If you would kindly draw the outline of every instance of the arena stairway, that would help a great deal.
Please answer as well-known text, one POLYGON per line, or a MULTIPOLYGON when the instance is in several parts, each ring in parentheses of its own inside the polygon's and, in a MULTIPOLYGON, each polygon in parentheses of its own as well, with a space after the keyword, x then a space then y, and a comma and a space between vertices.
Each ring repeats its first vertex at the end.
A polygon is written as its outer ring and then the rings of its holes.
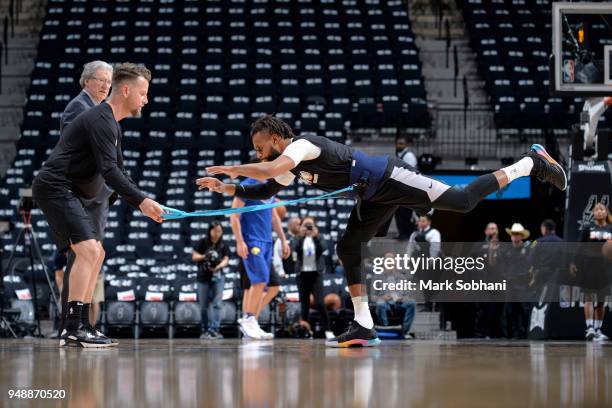
MULTIPOLYGON (((16 152, 15 145, 20 135, 20 126, 23 119, 23 107, 26 101, 27 93, 30 82, 30 76, 35 62, 38 39, 45 13, 44 0, 22 0, 21 5, 21 10, 17 10, 14 25, 14 37, 11 33, 10 22, 8 32, 8 65, 3 51, 2 59, 2 92, 0 96, 0 177, 4 177, 6 171, 12 162, 16 152)), ((0 5, 0 21, 4 29, 4 18, 9 15, 9 0, 1 0, 0 5)))

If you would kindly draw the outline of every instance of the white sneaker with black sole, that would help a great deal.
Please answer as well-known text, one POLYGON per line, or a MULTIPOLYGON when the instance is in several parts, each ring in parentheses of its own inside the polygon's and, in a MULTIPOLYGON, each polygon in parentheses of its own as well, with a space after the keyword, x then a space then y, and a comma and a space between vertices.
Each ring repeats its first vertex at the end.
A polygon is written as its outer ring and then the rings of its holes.
POLYGON ((94 348, 104 348, 113 347, 117 345, 116 343, 112 343, 110 339, 103 335, 99 336, 96 332, 89 327, 80 324, 77 330, 71 331, 64 329, 60 338, 60 347, 71 347, 94 348))

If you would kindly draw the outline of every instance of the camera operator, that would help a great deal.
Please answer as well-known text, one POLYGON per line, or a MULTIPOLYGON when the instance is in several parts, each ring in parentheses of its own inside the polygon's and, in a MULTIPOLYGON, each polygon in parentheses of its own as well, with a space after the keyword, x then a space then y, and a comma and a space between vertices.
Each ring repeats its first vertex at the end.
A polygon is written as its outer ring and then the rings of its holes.
POLYGON ((301 319, 306 322, 312 327, 309 320, 310 298, 310 294, 314 296, 315 305, 321 316, 321 322, 326 338, 333 338, 334 334, 330 331, 329 318, 324 304, 323 281, 323 275, 325 271, 325 263, 324 254, 328 251, 326 242, 320 237, 314 217, 307 216, 303 218, 301 225, 300 236, 296 243, 297 261, 296 270, 298 273, 297 280, 301 310, 301 319))
POLYGON ((192 253, 192 260, 198 264, 198 276, 199 300, 201 305, 202 315, 202 339, 219 339, 224 337, 219 333, 220 321, 220 315, 224 285, 224 276, 221 270, 229 264, 229 249, 223 241, 223 229, 221 223, 217 221, 210 222, 207 236, 198 242, 192 253))

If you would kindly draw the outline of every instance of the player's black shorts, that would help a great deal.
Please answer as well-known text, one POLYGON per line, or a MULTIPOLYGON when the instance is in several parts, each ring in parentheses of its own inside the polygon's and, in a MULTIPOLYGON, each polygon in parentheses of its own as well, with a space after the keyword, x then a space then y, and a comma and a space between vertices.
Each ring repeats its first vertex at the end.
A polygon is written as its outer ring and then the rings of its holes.
MULTIPOLYGON (((240 278, 240 282, 242 290, 246 290, 251 287, 251 283, 244 267, 243 261, 241 258, 239 264, 240 278)), ((272 265, 270 265, 270 274, 269 281, 267 285, 269 287, 276 287, 280 286, 280 281, 279 277, 277 273, 274 269, 272 265)))
POLYGON ((67 249, 73 244, 92 239, 96 239, 97 232, 91 221, 90 217, 79 199, 75 195, 67 194, 65 197, 44 199, 34 197, 38 206, 42 211, 49 226, 52 238, 59 251, 61 252, 67 249))

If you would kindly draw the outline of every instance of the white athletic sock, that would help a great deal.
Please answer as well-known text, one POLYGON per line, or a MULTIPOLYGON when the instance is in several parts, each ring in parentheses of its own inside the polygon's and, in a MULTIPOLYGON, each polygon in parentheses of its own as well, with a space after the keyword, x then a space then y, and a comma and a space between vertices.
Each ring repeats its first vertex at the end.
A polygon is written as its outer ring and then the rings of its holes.
POLYGON ((358 322, 362 326, 367 329, 372 329, 374 325, 370 312, 368 302, 367 296, 359 296, 355 297, 352 297, 352 302, 354 307, 355 315, 354 320, 358 322))
POLYGON ((533 159, 529 157, 525 157, 510 166, 501 169, 506 175, 510 183, 511 182, 518 178, 522 177, 529 176, 533 167, 533 159))
POLYGON ((593 327, 594 323, 594 320, 592 319, 586 319, 586 322, 587 328, 592 327, 593 327))
POLYGON ((602 325, 602 320, 594 320, 594 329, 596 330, 601 329, 602 325))

